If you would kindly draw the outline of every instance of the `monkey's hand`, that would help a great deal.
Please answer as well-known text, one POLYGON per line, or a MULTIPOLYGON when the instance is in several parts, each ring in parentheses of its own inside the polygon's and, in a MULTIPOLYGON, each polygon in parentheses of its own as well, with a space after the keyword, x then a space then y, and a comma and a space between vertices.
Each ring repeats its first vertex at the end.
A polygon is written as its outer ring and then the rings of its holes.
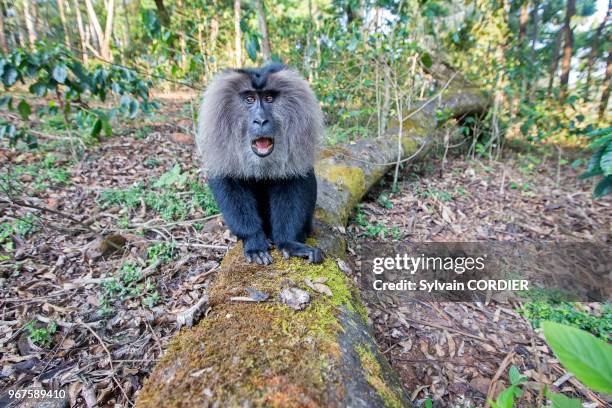
POLYGON ((297 242, 289 242, 287 243, 279 244, 278 247, 281 251, 286 260, 291 256, 304 258, 308 260, 308 262, 316 264, 323 262, 323 252, 319 248, 313 247, 297 242))
POLYGON ((264 265, 268 265, 272 263, 273 259, 269 253, 270 245, 267 240, 263 233, 244 239, 244 255, 248 263, 256 262, 257 264, 264 265))

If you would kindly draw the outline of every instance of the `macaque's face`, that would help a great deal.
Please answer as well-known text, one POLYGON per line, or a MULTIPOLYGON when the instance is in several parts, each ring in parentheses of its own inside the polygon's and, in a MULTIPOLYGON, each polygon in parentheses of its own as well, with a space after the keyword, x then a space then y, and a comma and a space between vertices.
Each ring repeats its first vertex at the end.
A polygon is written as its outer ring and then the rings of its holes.
POLYGON ((240 96, 241 102, 246 110, 245 138, 251 149, 254 154, 262 158, 272 154, 274 149, 275 139, 280 136, 279 127, 276 122, 274 114, 275 105, 281 96, 278 90, 265 88, 260 90, 250 89, 240 92, 240 96))
POLYGON ((323 131, 323 116, 315 96, 308 84, 298 73, 278 64, 271 64, 264 67, 227 70, 216 77, 207 89, 200 112, 197 143, 209 176, 230 175, 234 177, 264 179, 284 178, 294 176, 304 176, 312 169, 318 144, 323 131))

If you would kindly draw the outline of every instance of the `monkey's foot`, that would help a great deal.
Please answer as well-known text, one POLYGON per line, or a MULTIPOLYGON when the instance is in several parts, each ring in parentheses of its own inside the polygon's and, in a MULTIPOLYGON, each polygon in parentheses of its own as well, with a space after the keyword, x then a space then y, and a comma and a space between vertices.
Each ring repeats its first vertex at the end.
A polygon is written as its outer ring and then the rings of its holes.
POLYGON ((248 263, 256 262, 258 264, 262 265, 267 265, 272 264, 273 260, 269 252, 270 244, 263 234, 260 236, 256 236, 250 239, 244 240, 244 255, 248 263))
POLYGON ((311 263, 317 264, 323 262, 323 252, 319 248, 313 247, 297 242, 289 242, 291 243, 279 244, 278 247, 282 253, 286 260, 287 259, 293 256, 307 259, 311 263))
POLYGON ((250 251, 244 251, 245 258, 248 263, 256 262, 258 264, 262 265, 267 265, 272 264, 273 260, 271 256, 267 250, 264 251, 252 250, 250 251))

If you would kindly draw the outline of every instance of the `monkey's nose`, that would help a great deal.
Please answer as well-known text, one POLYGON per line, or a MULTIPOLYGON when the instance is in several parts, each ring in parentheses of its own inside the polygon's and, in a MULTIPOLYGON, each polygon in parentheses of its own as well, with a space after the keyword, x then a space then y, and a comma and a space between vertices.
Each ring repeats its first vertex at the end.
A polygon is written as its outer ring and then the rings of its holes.
POLYGON ((266 119, 256 119, 255 118, 254 123, 262 127, 268 123, 269 121, 266 119))

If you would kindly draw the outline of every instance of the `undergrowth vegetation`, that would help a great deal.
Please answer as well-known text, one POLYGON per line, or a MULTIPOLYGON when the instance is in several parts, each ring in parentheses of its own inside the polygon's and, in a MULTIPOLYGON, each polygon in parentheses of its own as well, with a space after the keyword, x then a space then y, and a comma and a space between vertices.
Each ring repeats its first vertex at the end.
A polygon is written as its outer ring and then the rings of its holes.
MULTIPOLYGON (((127 212, 126 216, 145 206, 153 209, 166 221, 185 219, 196 210, 200 210, 205 217, 219 213, 217 205, 208 186, 201 183, 193 172, 182 172, 180 165, 175 165, 172 169, 165 173, 155 180, 144 181, 128 188, 102 190, 98 201, 102 208, 108 208, 115 205, 119 205, 127 212)), ((127 224, 125 217, 123 224, 127 224)))

